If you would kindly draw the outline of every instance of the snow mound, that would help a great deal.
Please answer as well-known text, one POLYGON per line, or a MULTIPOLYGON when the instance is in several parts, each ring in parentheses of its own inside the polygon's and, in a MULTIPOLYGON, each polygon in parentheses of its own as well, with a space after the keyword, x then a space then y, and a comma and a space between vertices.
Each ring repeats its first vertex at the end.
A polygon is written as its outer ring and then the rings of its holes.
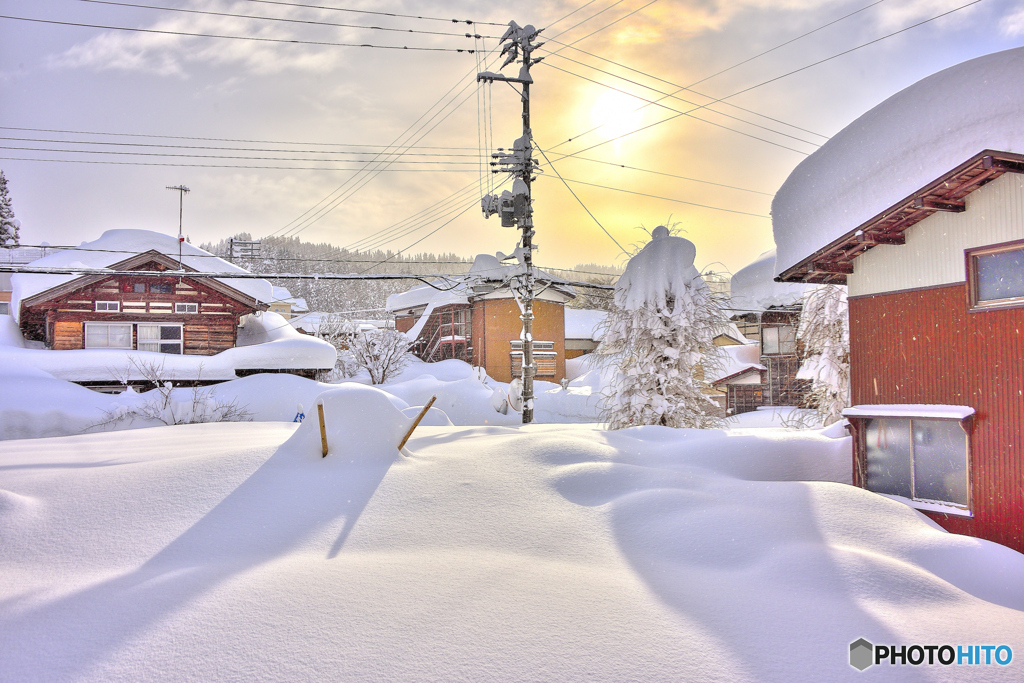
POLYGON ((985 149, 1024 153, 1024 128, 1020 124, 1024 111, 1024 48, 1015 48, 970 60, 931 75, 892 96, 854 121, 797 166, 776 194, 772 206, 774 236, 778 251, 776 273, 782 272, 985 149))
POLYGON ((615 302, 619 307, 633 311, 648 306, 665 309, 667 297, 675 297, 676 307, 680 306, 690 287, 706 286, 694 265, 696 246, 684 238, 670 235, 668 229, 663 226, 659 226, 650 233, 652 238, 639 253, 631 258, 615 286, 615 302))
MULTIPOLYGON (((354 462, 391 462, 399 457, 398 445, 414 420, 405 415, 388 394, 378 389, 355 383, 348 383, 322 393, 316 400, 324 406, 324 419, 328 444, 327 459, 350 464, 354 462)), ((299 455, 304 460, 317 461, 322 459, 322 445, 317 406, 313 404, 301 425, 282 447, 299 455)))
POLYGON ((776 258, 776 250, 772 249, 761 254, 756 260, 735 273, 730 281, 730 293, 731 307, 738 313, 754 311, 761 312, 773 306, 781 307, 792 306, 801 302, 805 293, 812 285, 801 283, 779 283, 774 281, 776 258))

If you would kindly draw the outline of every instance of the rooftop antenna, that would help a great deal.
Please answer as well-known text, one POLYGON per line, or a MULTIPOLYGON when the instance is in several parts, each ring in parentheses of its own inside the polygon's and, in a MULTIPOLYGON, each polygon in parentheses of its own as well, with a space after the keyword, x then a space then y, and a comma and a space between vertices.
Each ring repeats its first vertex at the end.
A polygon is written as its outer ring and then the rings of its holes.
POLYGON ((176 186, 167 186, 166 189, 178 191, 179 193, 179 231, 178 235, 179 253, 179 271, 183 271, 182 260, 182 245, 185 239, 182 232, 182 221, 183 199, 183 194, 190 192, 190 190, 187 186, 181 185, 176 186))

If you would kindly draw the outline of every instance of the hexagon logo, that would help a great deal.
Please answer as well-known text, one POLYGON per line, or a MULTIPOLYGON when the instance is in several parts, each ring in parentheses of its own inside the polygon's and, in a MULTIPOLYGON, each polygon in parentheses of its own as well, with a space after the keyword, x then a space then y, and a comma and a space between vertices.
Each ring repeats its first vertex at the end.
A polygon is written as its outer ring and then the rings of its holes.
POLYGON ((849 661, 850 665, 862 672, 873 664, 873 645, 864 638, 860 638, 850 644, 850 657, 849 661))

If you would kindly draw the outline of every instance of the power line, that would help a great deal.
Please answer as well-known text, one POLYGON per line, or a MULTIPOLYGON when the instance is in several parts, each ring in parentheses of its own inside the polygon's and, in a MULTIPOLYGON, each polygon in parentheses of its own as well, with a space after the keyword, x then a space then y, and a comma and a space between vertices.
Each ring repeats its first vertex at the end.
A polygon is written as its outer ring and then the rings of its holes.
MULTIPOLYGON (((551 55, 594 70, 606 75, 616 78, 641 87, 663 96, 657 100, 647 100, 622 90, 614 89, 637 99, 641 99, 649 104, 657 105, 661 107, 668 108, 660 104, 661 99, 669 98, 678 100, 689 105, 696 105, 697 103, 682 98, 675 94, 670 94, 639 82, 572 58, 560 55, 551 55)), ((799 137, 728 114, 715 109, 708 108, 708 111, 748 125, 752 126, 807 144, 817 147, 821 147, 819 143, 812 142, 799 137)), ((702 97, 713 98, 693 90, 686 88, 686 90, 702 97)), ((605 87, 611 87, 606 84, 593 81, 591 81, 605 87)), ((785 125, 790 125, 780 121, 779 122, 785 125)), ((699 120, 706 121, 705 119, 697 119, 699 120)), ((750 112, 759 115, 755 112, 750 112)))
MULTIPOLYGON (((381 145, 338 143, 279 141, 258 140, 234 138, 219 138, 188 136, 179 136, 155 134, 121 133, 56 129, 0 126, 0 130, 9 130, 52 133, 123 137, 134 137, 189 140, 219 142, 229 142, 261 144, 345 147, 357 147, 364 148, 381 147, 385 149, 393 145, 381 145)), ((417 148, 426 150, 449 149, 463 151, 476 149, 469 147, 430 147, 424 146, 417 148)))
POLYGON ((693 206, 708 209, 761 218, 770 219, 769 215, 758 214, 720 207, 706 205, 678 199, 663 197, 655 195, 592 183, 583 181, 565 178, 563 182, 578 184, 640 196, 693 206))
MULTIPOLYGON (((180 8, 121 2, 117 2, 113 0, 78 0, 86 3, 155 10, 190 14, 259 20, 285 23, 358 29, 431 35, 448 36, 473 39, 474 34, 468 33, 457 33, 386 27, 309 20, 305 20, 244 14, 180 8)), ((497 38, 494 36, 484 36, 488 38, 497 38)))
POLYGON ((434 52, 473 53, 474 49, 464 48, 450 48, 411 46, 389 46, 364 43, 348 43, 325 41, 317 41, 294 39, 285 39, 250 36, 244 36, 151 29, 113 26, 13 16, 9 15, 0 15, 0 19, 4 19, 46 24, 152 34, 182 36, 284 44, 327 46, 332 47, 347 47, 434 52))
POLYGON ((543 149, 537 144, 537 148, 548 163, 548 166, 551 168, 577 201, 594 221, 623 253, 629 256, 629 252, 623 247, 600 222, 569 185, 561 175, 547 156, 543 149))
MULTIPOLYGON (((98 160, 78 159, 52 159, 0 156, 0 160, 6 160, 51 163, 67 163, 109 165, 140 166, 178 168, 215 168, 261 170, 297 170, 351 172, 364 172, 364 168, 315 167, 309 166, 278 166, 234 164, 208 164, 182 163, 98 160)), ((441 173, 465 173, 464 169, 441 168, 437 169, 423 168, 397 168, 393 169, 381 169, 375 172, 418 172, 441 173)))
MULTIPOLYGON (((260 148, 190 145, 183 145, 123 142, 76 140, 63 140, 43 138, 30 138, 6 136, 0 136, 0 140, 19 142, 27 142, 124 147, 221 151, 237 151, 304 154, 316 154, 373 155, 378 153, 370 151, 316 150, 260 148)), ((426 152, 405 152, 394 152, 402 156, 446 157, 463 158, 476 158, 490 155, 452 153, 426 152)))
POLYGON ((496 26, 505 26, 505 24, 490 22, 481 22, 470 20, 449 19, 434 17, 364 10, 326 6, 276 0, 247 0, 250 2, 262 4, 318 9, 332 11, 362 14, 433 21, 448 22, 457 24, 461 23, 496 26))
MULTIPOLYGON (((686 116, 705 123, 728 130, 753 139, 791 151, 805 155, 810 153, 763 138, 693 115, 691 112, 706 106, 696 106, 690 111, 680 111, 656 101, 647 99, 612 86, 561 68, 548 62, 543 62, 546 66, 595 84, 602 86, 648 103, 678 114, 682 116, 686 116)), ((816 144, 801 140, 799 141, 816 146, 816 144)))
POLYGON ((771 193, 743 188, 736 186, 674 174, 636 167, 616 162, 606 161, 577 156, 563 155, 558 161, 563 159, 583 161, 622 168, 624 169, 647 173, 715 186, 745 192, 767 196, 775 196, 771 193))
MULTIPOLYGON (((845 55, 938 19, 978 3, 983 0, 971 0, 973 1, 948 11, 934 16, 862 44, 770 79, 699 106, 695 107, 690 112, 707 107, 761 87, 768 84, 845 55)), ((573 156, 661 124, 683 116, 682 112, 638 128, 583 149, 565 156, 573 156)), ((564 141, 555 145, 553 149, 572 141, 575 138, 569 138, 564 141)), ((599 126, 574 137, 580 137, 601 127, 599 126)))
MULTIPOLYGON (((631 72, 639 74, 656 81, 664 83, 678 89, 677 93, 682 90, 686 90, 698 95, 712 100, 713 98, 697 91, 692 90, 692 86, 681 86, 677 84, 649 73, 639 70, 624 64, 587 51, 570 44, 566 44, 554 39, 549 39, 549 41, 589 56, 603 61, 614 66, 624 69, 631 72)), ((721 102, 727 106, 783 125, 796 130, 803 132, 828 140, 830 137, 816 132, 764 114, 729 102, 721 102)), ((570 61, 576 61, 557 53, 559 52, 551 52, 552 56, 557 56, 564 59, 570 59, 570 61)), ((602 70, 602 73, 607 73, 620 79, 621 77, 613 73, 602 70)), ((727 115, 717 110, 712 109, 710 110, 723 115, 727 115)), ((592 68, 596 68, 581 62, 576 62, 592 68)), ((706 78, 695 83, 699 83, 708 78, 706 78)), ((677 97, 674 93, 671 97, 677 97)), ((753 59, 761 55, 756 55, 753 59)), ((819 30, 825 27, 819 27, 819 30)), ((878 0, 881 2, 885 0, 878 0)))

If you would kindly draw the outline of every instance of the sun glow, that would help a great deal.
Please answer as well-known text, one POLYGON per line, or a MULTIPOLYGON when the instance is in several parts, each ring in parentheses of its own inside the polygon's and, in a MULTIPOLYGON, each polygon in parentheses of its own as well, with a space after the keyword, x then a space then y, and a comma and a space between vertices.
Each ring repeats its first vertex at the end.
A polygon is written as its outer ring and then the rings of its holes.
POLYGON ((601 133, 608 137, 617 137, 641 127, 643 112, 637 110, 644 105, 643 101, 613 90, 606 90, 598 96, 591 109, 591 118, 594 126, 602 126, 601 133))

